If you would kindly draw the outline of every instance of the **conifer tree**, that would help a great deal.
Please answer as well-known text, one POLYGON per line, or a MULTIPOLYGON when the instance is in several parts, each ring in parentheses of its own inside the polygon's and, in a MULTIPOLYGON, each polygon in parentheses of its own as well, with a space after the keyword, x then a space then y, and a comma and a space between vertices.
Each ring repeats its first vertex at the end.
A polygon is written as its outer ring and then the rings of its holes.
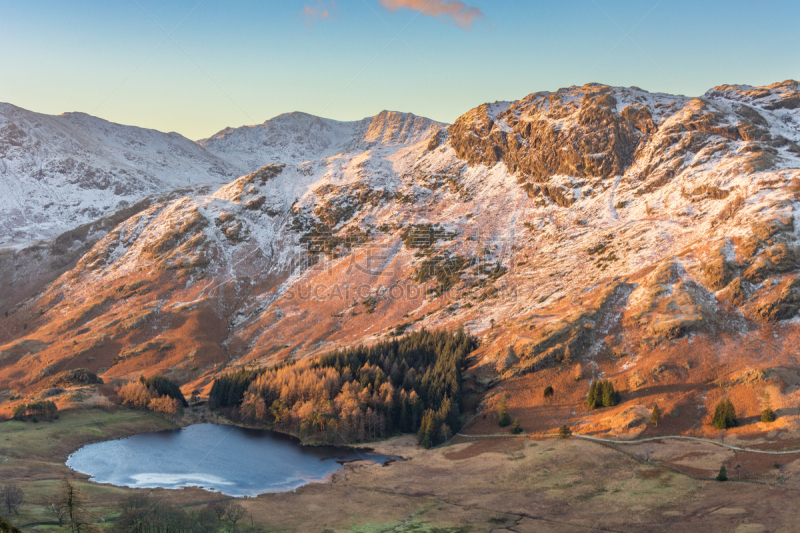
POLYGON ((602 396, 601 401, 603 407, 609 407, 617 405, 619 402, 619 395, 615 390, 611 381, 610 380, 606 380, 602 382, 602 396))
POLYGON ((433 411, 429 409, 424 413, 418 434, 418 441, 421 446, 425 448, 430 448, 435 444, 436 430, 436 426, 435 415, 433 411))
POLYGON ((653 408, 652 413, 650 418, 650 422, 653 426, 657 427, 659 421, 661 417, 661 412, 658 405, 656 403, 653 408))
POLYGON ((523 429, 520 424, 519 420, 515 418, 513 424, 511 432, 513 434, 519 434, 523 432, 523 429))
POLYGON ((598 398, 598 383, 593 379, 590 384, 589 389, 586 400, 587 405, 590 409, 594 409, 599 405, 598 398))
POLYGON ((770 396, 768 392, 765 392, 763 399, 763 409, 761 413, 761 422, 766 423, 771 423, 775 421, 776 417, 774 412, 771 407, 770 396))
POLYGON ((511 424, 511 419, 508 412, 507 404, 505 395, 502 395, 499 402, 498 413, 498 425, 501 427, 506 427, 511 424))
POLYGON ((722 464, 719 471, 718 475, 716 476, 716 480, 719 481, 728 481, 726 466, 722 464))
POLYGON ((571 437, 572 433, 571 429, 565 424, 559 428, 558 433, 559 438, 565 439, 571 437))
POLYGON ((730 399, 726 397, 721 400, 717 403, 712 421, 713 427, 721 430, 736 426, 737 424, 735 409, 730 399))

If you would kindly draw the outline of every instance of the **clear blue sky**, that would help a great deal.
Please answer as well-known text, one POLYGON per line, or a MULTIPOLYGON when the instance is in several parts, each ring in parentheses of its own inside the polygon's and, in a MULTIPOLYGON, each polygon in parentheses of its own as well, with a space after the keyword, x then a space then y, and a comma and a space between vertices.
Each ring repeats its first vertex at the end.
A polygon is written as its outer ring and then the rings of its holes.
POLYGON ((1 0, 0 5, 0 100, 39 112, 83 111, 117 122, 179 132, 195 140, 227 127, 261 122, 280 113, 297 110, 341 120, 356 120, 386 109, 406 111, 449 122, 468 109, 487 101, 520 98, 532 92, 595 81, 615 85, 635 85, 651 91, 698 95, 721 83, 765 84, 800 77, 800 1, 576 0, 463 0, 483 14, 466 29, 445 15, 435 17, 410 9, 387 9, 394 2, 440 6, 444 0, 365 0, 308 1, 195 0, 1 0), (328 17, 303 15, 306 6, 319 15, 327 9, 328 17))

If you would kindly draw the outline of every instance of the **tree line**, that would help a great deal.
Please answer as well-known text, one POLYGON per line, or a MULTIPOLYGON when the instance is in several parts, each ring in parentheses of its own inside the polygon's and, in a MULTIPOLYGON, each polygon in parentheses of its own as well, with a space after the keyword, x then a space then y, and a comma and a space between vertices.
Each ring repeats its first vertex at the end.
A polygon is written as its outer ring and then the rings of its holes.
POLYGON ((304 438, 328 442, 351 442, 382 438, 399 433, 417 433, 421 445, 428 447, 442 443, 460 429, 463 404, 462 374, 467 356, 477 345, 477 340, 460 329, 453 334, 442 330, 430 331, 423 329, 400 338, 376 344, 331 352, 315 359, 286 364, 267 369, 238 371, 218 378, 212 386, 210 404, 228 408, 232 417, 252 422, 267 422, 277 428, 298 434, 304 438))

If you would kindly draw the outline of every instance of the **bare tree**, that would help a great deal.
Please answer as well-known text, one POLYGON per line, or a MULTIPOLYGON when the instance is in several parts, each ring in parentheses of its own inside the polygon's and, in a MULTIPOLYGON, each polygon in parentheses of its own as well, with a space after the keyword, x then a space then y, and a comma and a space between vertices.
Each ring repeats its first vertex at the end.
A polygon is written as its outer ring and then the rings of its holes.
POLYGON ((227 519, 232 523, 235 528, 237 522, 244 517, 246 513, 246 509, 241 505, 237 503, 231 503, 228 507, 226 514, 227 519))
POLYGON ((228 507, 232 504, 229 500, 218 500, 208 504, 207 507, 212 510, 217 517, 219 521, 222 521, 225 517, 228 511, 228 507))
POLYGON ((0 502, 7 511, 8 514, 14 513, 18 515, 19 514, 18 509, 24 500, 24 492, 16 484, 6 484, 0 491, 0 502))
POLYGON ((67 517, 67 510, 62 501, 58 501, 56 502, 52 502, 45 504, 45 509, 46 513, 54 517, 58 522, 59 526, 63 526, 65 521, 67 517))

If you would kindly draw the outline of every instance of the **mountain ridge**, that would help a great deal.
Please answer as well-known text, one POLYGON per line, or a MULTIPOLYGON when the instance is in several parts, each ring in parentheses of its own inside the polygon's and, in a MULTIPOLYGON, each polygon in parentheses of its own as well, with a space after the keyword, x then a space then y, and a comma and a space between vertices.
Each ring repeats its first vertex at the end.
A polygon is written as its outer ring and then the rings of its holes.
MULTIPOLYGON (((464 328, 482 338, 474 373, 485 386, 537 386, 580 370, 580 380, 611 376, 630 402, 603 413, 576 412, 566 418, 586 431, 618 432, 621 413, 640 412, 655 386, 663 396, 658 405, 683 413, 682 430, 708 431, 703 421, 721 379, 743 406, 752 406, 759 389, 741 376, 748 370, 762 372, 758 387, 768 387, 776 405, 791 405, 800 370, 791 348, 800 334, 800 226, 795 221, 800 190, 798 82, 783 82, 763 88, 716 88, 698 99, 595 84, 530 95, 516 102, 486 104, 469 111, 448 127, 387 114, 375 127, 361 150, 338 152, 337 136, 308 118, 304 124, 319 127, 331 143, 312 144, 324 157, 268 164, 216 190, 158 202, 116 227, 41 295, 17 307, 6 322, 12 339, 0 348, 7 375, 0 387, 34 391, 46 374, 84 365, 116 384, 145 373, 166 372, 193 389, 206 390, 219 372, 309 357, 339 347, 374 342, 421 328, 464 328), (772 345, 769 359, 752 347, 762 342, 772 345), (28 368, 44 369, 44 375, 29 375, 28 368)), ((265 137, 242 133, 222 137, 246 136, 248 145, 265 137)))

